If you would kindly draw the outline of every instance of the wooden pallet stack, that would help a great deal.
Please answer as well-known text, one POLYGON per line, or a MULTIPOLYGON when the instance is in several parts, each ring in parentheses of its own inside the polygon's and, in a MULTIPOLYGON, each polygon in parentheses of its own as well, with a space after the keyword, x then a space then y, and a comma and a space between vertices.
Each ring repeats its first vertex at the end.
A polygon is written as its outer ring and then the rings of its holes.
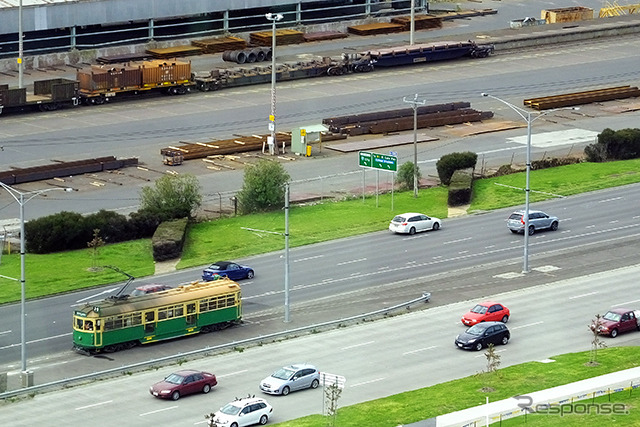
MULTIPOLYGON (((276 30, 276 45, 281 45, 300 44, 305 42, 304 33, 296 30, 286 29, 276 30)), ((250 43, 254 45, 263 46, 271 46, 272 42, 272 31, 265 31, 263 32, 258 32, 250 33, 250 43)))
POLYGON ((352 34, 366 36, 401 32, 405 31, 404 26, 400 24, 388 23, 374 23, 370 24, 366 24, 353 26, 348 27, 348 32, 352 34))
POLYGON ((239 50, 247 48, 247 42, 241 38, 229 36, 231 37, 221 37, 205 39, 204 40, 192 41, 192 45, 196 46, 202 49, 203 52, 207 54, 212 54, 232 50, 239 50))

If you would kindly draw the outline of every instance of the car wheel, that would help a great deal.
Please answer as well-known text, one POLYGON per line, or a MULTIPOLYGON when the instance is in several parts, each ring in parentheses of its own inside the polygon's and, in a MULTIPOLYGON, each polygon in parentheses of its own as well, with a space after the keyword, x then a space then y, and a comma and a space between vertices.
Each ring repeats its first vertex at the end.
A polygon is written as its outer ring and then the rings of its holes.
POLYGON ((613 338, 617 337, 618 333, 618 330, 616 329, 612 329, 614 330, 611 330, 610 336, 613 338))
POLYGON ((206 394, 210 392, 211 388, 212 387, 208 384, 205 384, 202 390, 202 392, 206 394))
POLYGON ((551 224, 550 228, 552 231, 556 231, 558 228, 558 222, 555 221, 551 224))
POLYGON ((504 316, 503 317, 501 321, 503 322, 501 323, 507 323, 509 318, 510 317, 506 315, 504 316))
POLYGON ((285 386, 282 390, 281 394, 284 396, 287 396, 288 395, 290 391, 289 387, 285 386))
POLYGON ((416 229, 413 227, 411 227, 409 231, 410 236, 411 235, 414 235, 416 233, 416 229))
POLYGON ((262 415, 259 421, 259 424, 262 425, 266 425, 268 421, 268 419, 267 415, 262 415))
POLYGON ((483 346, 481 342, 478 342, 475 346, 475 350, 478 351, 482 350, 483 346))
POLYGON ((440 228, 440 224, 436 222, 435 222, 432 227, 433 232, 434 231, 436 231, 440 228))
POLYGON ((316 379, 314 379, 311 384, 310 388, 315 389, 319 386, 319 381, 316 379))
POLYGON ((230 427, 238 427, 238 424, 234 422, 234 423, 231 424, 230 427))
POLYGON ((250 270, 247 274, 247 279, 252 279, 254 276, 254 272, 250 270))
POLYGON ((529 226, 529 233, 527 234, 532 235, 535 233, 535 227, 533 226, 529 226))
POLYGON ((171 396, 171 399, 175 401, 177 401, 180 397, 180 393, 178 391, 174 391, 171 396))
POLYGON ((509 341, 509 338, 506 336, 505 335, 502 339, 502 345, 506 345, 509 341))

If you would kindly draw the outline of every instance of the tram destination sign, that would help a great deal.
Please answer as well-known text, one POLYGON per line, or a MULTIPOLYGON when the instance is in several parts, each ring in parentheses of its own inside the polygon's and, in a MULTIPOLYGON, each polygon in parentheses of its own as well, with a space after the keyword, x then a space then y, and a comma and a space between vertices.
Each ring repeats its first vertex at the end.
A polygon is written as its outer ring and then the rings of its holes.
POLYGON ((395 156, 382 154, 371 152, 363 151, 359 151, 359 166, 364 167, 383 170, 397 172, 397 157, 395 156))

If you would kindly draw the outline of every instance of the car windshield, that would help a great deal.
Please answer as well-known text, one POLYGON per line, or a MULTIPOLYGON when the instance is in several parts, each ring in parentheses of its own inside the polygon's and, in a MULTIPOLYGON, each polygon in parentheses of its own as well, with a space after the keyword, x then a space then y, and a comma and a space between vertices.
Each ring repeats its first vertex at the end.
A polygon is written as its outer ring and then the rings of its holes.
POLYGON ((287 368, 281 368, 272 374, 272 377, 283 380, 288 380, 292 375, 295 371, 292 370, 287 368))
POLYGON ((240 412, 241 408, 231 403, 229 403, 220 409, 220 412, 227 415, 236 415, 240 412))
POLYGON ((612 321, 616 322, 620 321, 621 317, 621 315, 613 312, 608 311, 603 317, 604 320, 612 321))
POLYGON ((473 313, 481 314, 485 314, 487 311, 488 307, 481 305, 477 305, 470 311, 473 313))
POLYGON ((471 335, 477 336, 481 336, 484 333, 485 329, 484 325, 478 324, 469 328, 466 332, 471 335))
POLYGON ((167 382, 173 384, 181 384, 183 380, 183 377, 179 375, 175 374, 172 374, 165 378, 165 382, 167 382))

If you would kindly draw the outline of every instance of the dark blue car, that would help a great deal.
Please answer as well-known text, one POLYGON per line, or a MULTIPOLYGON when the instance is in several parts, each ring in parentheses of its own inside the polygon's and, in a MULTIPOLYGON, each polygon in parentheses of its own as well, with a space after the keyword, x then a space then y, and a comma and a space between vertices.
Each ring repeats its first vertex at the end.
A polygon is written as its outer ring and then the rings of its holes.
POLYGON ((217 280, 216 276, 227 277, 232 280, 251 279, 254 277, 254 272, 252 268, 232 262, 226 261, 220 261, 210 265, 209 267, 203 270, 202 279, 205 281, 217 280))

